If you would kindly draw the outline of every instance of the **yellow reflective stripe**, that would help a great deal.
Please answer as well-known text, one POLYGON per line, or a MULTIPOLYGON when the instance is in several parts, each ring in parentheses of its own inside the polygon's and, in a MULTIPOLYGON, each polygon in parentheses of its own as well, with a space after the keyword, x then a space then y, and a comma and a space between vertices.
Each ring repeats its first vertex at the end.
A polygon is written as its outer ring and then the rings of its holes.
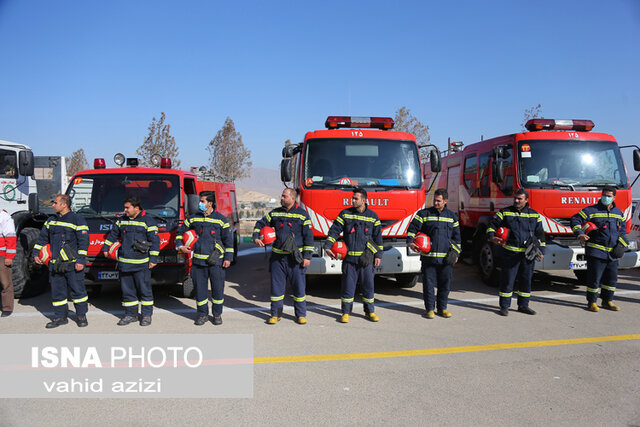
POLYGON ((303 251, 313 251, 314 249, 314 247, 312 246, 303 246, 303 251))
POLYGON ((302 302, 306 301, 306 295, 302 297, 297 297, 293 296, 294 301, 297 302, 302 302))
POLYGON ((496 233, 495 232, 495 229, 494 229, 490 227, 488 227, 486 231, 487 233, 492 232, 496 233))
POLYGON ((336 221, 340 223, 342 225, 344 225, 344 221, 339 215, 336 219, 336 221))
POLYGON ((153 232, 153 231, 157 232, 158 231, 158 227, 156 226, 152 226, 148 227, 147 231, 149 232, 153 232))
POLYGON ((593 293, 598 293, 599 291, 599 289, 597 288, 591 288, 587 287, 587 291, 593 293))
POLYGON ((374 226, 380 226, 381 224, 382 223, 378 220, 376 220, 374 224, 374 226))
POLYGON ((607 247, 594 243, 588 242, 587 240, 586 246, 601 250, 607 252, 611 252, 612 250, 612 248, 607 247))
POLYGON ((208 300, 209 299, 204 299, 206 300, 199 301, 197 302, 197 306, 202 306, 206 304, 207 304, 208 300))
POLYGON ((503 249, 504 248, 510 251, 515 252, 525 252, 526 249, 525 248, 521 248, 507 245, 503 245, 503 249))
POLYGON ((114 243, 108 240, 105 240, 104 244, 108 246, 110 246, 114 243))
POLYGON ((619 242, 625 247, 629 246, 628 245, 626 241, 620 236, 618 239, 619 242))
POLYGON ((141 299, 140 304, 143 306, 151 306, 155 303, 154 302, 153 300, 149 301, 142 301, 141 299))
POLYGON ((273 247, 272 248, 272 252, 279 254, 290 254, 290 252, 281 250, 277 248, 273 247))
POLYGON ((454 219, 453 218, 437 216, 429 216, 427 217, 423 217, 424 221, 428 221, 445 222, 454 223, 454 219))
POLYGON ((359 256, 363 254, 363 251, 349 251, 348 250, 347 255, 354 256, 359 256))
POLYGON ((522 297, 527 297, 527 298, 531 296, 531 293, 527 293, 518 291, 518 295, 522 297))
POLYGON ((68 303, 68 300, 66 299, 59 301, 53 301, 52 304, 55 307, 65 305, 68 303))
POLYGON ((602 288, 609 291, 613 291, 612 292, 616 290, 616 287, 608 286, 604 285, 601 285, 602 288))
POLYGON ((224 300, 225 299, 218 300, 211 298, 212 303, 215 304, 219 304, 217 305, 223 304, 224 300))
POLYGON ((347 303, 352 303, 354 300, 354 298, 341 298, 341 301, 347 303))
POLYGON ((177 235, 175 238, 175 240, 183 240, 183 236, 181 235, 177 235))
POLYGON ((460 245, 453 243, 455 244, 451 244, 452 249, 458 253, 462 252, 461 251, 460 245))
POLYGON ((210 255, 208 254, 200 254, 194 253, 193 256, 194 258, 201 259, 205 260, 209 258, 210 255))
POLYGON ((373 245, 369 242, 367 242, 367 248, 369 248, 374 254, 378 252, 379 250, 378 248, 373 245))
POLYGON ((88 226, 80 226, 62 221, 60 221, 53 220, 49 222, 49 224, 64 227, 70 228, 74 230, 88 230, 88 226))
POLYGON ((139 303, 139 301, 135 300, 137 301, 123 302, 122 301, 122 306, 127 307, 137 306, 139 303))
POLYGON ((282 217, 298 219, 304 221, 308 219, 305 215, 295 213, 283 212, 272 212, 272 216, 275 217, 282 217))
POLYGON ((374 298, 371 298, 371 299, 363 297, 363 299, 362 297, 363 302, 368 303, 374 303, 374 298))
POLYGON ((582 228, 582 225, 580 224, 575 225, 572 229, 574 231, 575 231, 582 228))
POLYGON ((37 244, 34 246, 34 249, 39 250, 44 246, 37 244))
POLYGON ((118 261, 121 262, 131 264, 141 264, 149 262, 149 258, 137 259, 130 259, 126 258, 118 257, 118 261))
POLYGON ((311 226, 312 224, 310 220, 305 220, 303 223, 303 225, 306 225, 311 226))
POLYGON ((625 219, 620 214, 608 213, 596 212, 589 215, 589 218, 613 218, 621 220, 625 219))
POLYGON ((272 301, 280 301, 284 299, 284 295, 280 296, 271 296, 270 299, 272 301))
POLYGON ((266 217, 268 223, 272 222, 271 221, 271 217, 269 213, 268 212, 265 216, 265 219, 266 217))
POLYGON ((127 225, 136 226, 143 228, 148 231, 148 228, 155 227, 157 232, 157 227, 155 226, 147 226, 147 224, 141 221, 131 221, 121 220, 116 222, 116 223, 119 227, 123 225, 127 225))
POLYGON ((446 253, 430 252, 428 253, 421 253, 421 256, 435 258, 442 258, 446 256, 446 253))
POLYGON ((415 233, 411 232, 407 232, 407 237, 415 237, 415 233))
POLYGON ((87 296, 80 298, 76 299, 72 299, 73 303, 82 303, 88 301, 88 296, 87 296))
POLYGON ((148 253, 152 256, 157 256, 159 255, 159 251, 151 251, 148 253))
POLYGON ((423 220, 421 216, 417 215, 413 218, 415 219, 421 223, 423 222, 423 220))
POLYGON ((259 233, 261 229, 257 228, 254 228, 253 232, 255 233, 259 233))
POLYGON ((234 253, 234 250, 231 246, 230 248, 226 248, 224 252, 227 253, 234 253))
POLYGON ((496 212, 496 217, 500 218, 501 220, 503 219, 503 215, 502 212, 498 212, 497 214, 496 212))
POLYGON ((455 227, 459 227, 459 222, 457 221, 456 220, 453 224, 454 229, 455 227))
POLYGON ((195 217, 190 220, 193 222, 205 222, 217 224, 224 227, 226 224, 228 227, 228 223, 220 219, 211 218, 205 217, 195 217))
POLYGON ((78 254, 81 255, 87 255, 87 251, 85 250, 78 250, 78 254))
POLYGON ((328 235, 327 240, 332 243, 336 242, 336 239, 330 236, 329 237, 328 235))
POLYGON ((512 297, 513 292, 499 292, 499 296, 502 297, 509 298, 507 297, 512 297))
POLYGON ((584 219, 586 220, 588 218, 586 214, 582 209, 578 214, 584 219))
POLYGON ((65 252, 64 250, 61 250, 59 254, 63 261, 69 261, 69 257, 68 256, 65 252))
POLYGON ((376 221, 379 221, 375 218, 358 215, 346 214, 345 212, 344 217, 344 218, 348 219, 352 219, 364 221, 374 223, 374 225, 376 221))
POLYGON ((529 218, 539 218, 539 214, 537 213, 530 213, 518 212, 506 211, 502 213, 506 216, 520 217, 529 218))

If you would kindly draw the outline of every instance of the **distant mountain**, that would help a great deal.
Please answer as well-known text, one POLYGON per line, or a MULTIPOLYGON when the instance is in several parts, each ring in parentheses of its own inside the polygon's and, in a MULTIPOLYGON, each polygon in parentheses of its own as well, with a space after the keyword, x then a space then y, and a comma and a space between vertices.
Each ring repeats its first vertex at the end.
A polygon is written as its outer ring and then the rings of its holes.
POLYGON ((280 171, 264 168, 252 168, 250 177, 240 179, 235 182, 237 188, 240 189, 253 191, 264 194, 279 200, 281 194, 284 186, 280 180, 280 171))

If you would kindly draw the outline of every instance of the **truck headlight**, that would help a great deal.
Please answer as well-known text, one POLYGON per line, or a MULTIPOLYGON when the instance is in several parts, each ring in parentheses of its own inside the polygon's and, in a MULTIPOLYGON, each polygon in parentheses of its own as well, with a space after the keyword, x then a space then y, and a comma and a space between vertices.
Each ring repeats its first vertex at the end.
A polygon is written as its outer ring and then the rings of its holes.
POLYGON ((314 242, 313 247, 312 257, 322 257, 323 255, 322 242, 314 242))
POLYGON ((630 251, 637 251, 638 249, 638 247, 637 240, 633 239, 630 239, 627 249, 630 251))

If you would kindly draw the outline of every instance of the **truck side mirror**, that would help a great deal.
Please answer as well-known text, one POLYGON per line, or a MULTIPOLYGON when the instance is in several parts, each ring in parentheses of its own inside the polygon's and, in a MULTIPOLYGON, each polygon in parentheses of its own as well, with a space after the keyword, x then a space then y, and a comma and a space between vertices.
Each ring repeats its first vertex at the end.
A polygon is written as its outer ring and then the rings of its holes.
POLYGON ((19 175, 24 176, 32 176, 34 173, 34 156, 32 151, 26 150, 22 150, 19 152, 18 165, 18 169, 19 175))
POLYGON ((441 159, 439 151, 436 149, 432 149, 429 154, 431 171, 435 173, 441 171, 441 159))
POLYGON ((29 211, 33 214, 37 214, 40 213, 39 210, 39 202, 37 193, 30 193, 28 196, 28 207, 29 211))
POLYGON ((200 200, 200 199, 199 195, 195 194, 188 194, 187 197, 187 213, 188 215, 192 215, 198 212, 199 208, 198 207, 200 200))
POLYGON ((292 180, 291 171, 291 165, 292 159, 290 158, 284 158, 281 162, 280 170, 281 180, 283 182, 289 182, 292 180))
POLYGON ((633 151, 633 156, 634 170, 636 171, 640 171, 640 150, 638 149, 637 149, 633 151))
POLYGON ((499 184, 503 182, 504 180, 504 162, 503 160, 499 160, 495 161, 495 159, 493 163, 492 178, 494 183, 499 184))

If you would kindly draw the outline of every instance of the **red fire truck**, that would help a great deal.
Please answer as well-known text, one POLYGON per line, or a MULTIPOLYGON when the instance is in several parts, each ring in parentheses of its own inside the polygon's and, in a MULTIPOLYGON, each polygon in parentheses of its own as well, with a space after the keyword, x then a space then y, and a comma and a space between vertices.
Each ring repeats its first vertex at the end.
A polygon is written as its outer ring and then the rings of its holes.
POLYGON ((90 239, 87 265, 85 269, 85 284, 95 293, 99 292, 102 284, 117 283, 119 278, 115 262, 102 256, 100 250, 108 233, 118 217, 123 214, 123 203, 126 198, 132 196, 140 198, 146 214, 155 218, 158 224, 160 243, 159 263, 152 271, 152 285, 182 285, 184 296, 191 296, 194 288, 189 275, 192 259, 176 252, 174 243, 178 226, 191 214, 197 212, 200 191, 214 191, 216 200, 217 210, 228 218, 234 238, 234 251, 236 255, 238 239, 237 228, 239 222, 236 204, 235 184, 201 180, 194 172, 171 169, 171 159, 155 156, 152 161, 156 167, 139 167, 138 158, 126 158, 118 153, 113 159, 119 167, 106 168, 104 159, 94 159, 94 169, 81 171, 73 176, 66 192, 72 199, 72 210, 85 217, 89 227, 90 239))
MULTIPOLYGON (((304 142, 283 148, 283 160, 281 164, 281 178, 284 183, 290 183, 299 190, 301 203, 311 217, 314 237, 314 254, 307 272, 311 275, 341 274, 341 261, 332 260, 324 253, 322 246, 332 222, 342 210, 351 206, 352 189, 357 186, 367 190, 369 206, 378 214, 382 224, 384 245, 382 264, 376 269, 376 274, 394 275, 400 286, 409 287, 415 285, 420 267, 420 256, 407 250, 405 242, 407 228, 416 211, 424 207, 425 193, 418 146, 414 136, 404 132, 392 131, 394 119, 381 117, 355 117, 329 116, 325 124, 327 130, 310 131, 305 135, 304 142)), ((432 151, 435 165, 438 151, 432 151)))
MULTIPOLYGON (((535 263, 538 270, 573 270, 579 279, 584 280, 586 269, 584 250, 570 228, 570 218, 581 209, 598 201, 603 187, 612 186, 617 188, 616 205, 624 212, 628 231, 630 227, 632 193, 618 144, 612 135, 592 132, 594 125, 590 120, 531 119, 524 125, 528 131, 485 140, 463 147, 450 145, 447 155, 442 158, 440 173, 426 172, 427 204, 431 203, 436 188, 447 188, 449 193, 448 207, 458 213, 462 236, 464 253, 471 254, 486 282, 496 281, 496 247, 486 239, 486 225, 497 211, 512 204, 514 189, 523 188, 529 192, 529 205, 541 214, 546 235, 546 253, 543 261, 535 263)), ((640 266, 640 255, 636 241, 630 238, 629 250, 620 261, 620 268, 640 266)), ((640 170, 640 149, 633 152, 635 170, 640 170)))

